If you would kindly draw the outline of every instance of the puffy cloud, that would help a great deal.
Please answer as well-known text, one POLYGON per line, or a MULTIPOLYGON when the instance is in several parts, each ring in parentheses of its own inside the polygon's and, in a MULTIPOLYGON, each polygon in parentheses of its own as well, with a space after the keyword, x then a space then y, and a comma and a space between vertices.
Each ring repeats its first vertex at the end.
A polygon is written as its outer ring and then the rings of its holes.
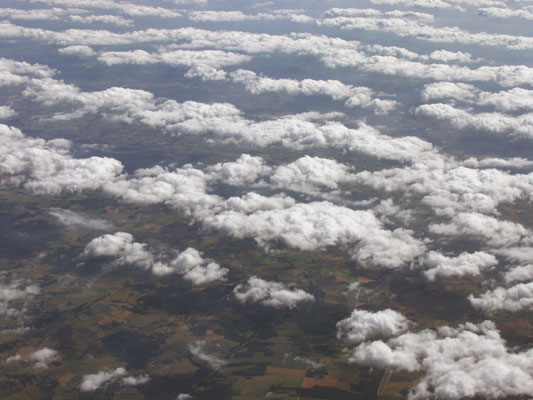
POLYGON ((7 106, 0 106, 0 120, 4 119, 8 119, 16 115, 16 113, 11 107, 7 106))
POLYGON ((119 367, 112 371, 104 370, 94 374, 84 375, 82 383, 80 385, 80 391, 85 392, 91 392, 103 388, 112 383, 118 382, 120 385, 127 386, 135 386, 146 383, 150 380, 149 375, 129 376, 127 370, 121 367, 119 367))
POLYGON ((494 253, 505 257, 510 260, 517 261, 520 263, 533 263, 533 249, 528 243, 524 243, 527 245, 523 246, 510 247, 501 249, 493 249, 494 253))
POLYGON ((533 138, 533 113, 529 113, 518 116, 513 116, 495 112, 491 113, 486 113, 472 114, 467 111, 459 109, 447 104, 439 103, 434 104, 425 104, 417 107, 415 111, 416 115, 433 118, 434 119, 447 121, 454 127, 459 129, 470 128, 500 134, 505 134, 513 136, 519 136, 527 138, 533 138))
POLYGON ((431 251, 426 255, 425 264, 429 268, 423 272, 426 278, 433 282, 438 277, 447 277, 456 276, 461 277, 467 275, 479 275, 486 269, 490 268, 498 264, 497 259, 491 254, 481 251, 473 253, 462 253, 456 257, 448 257, 436 251, 431 251))
POLYGON ((56 360, 58 357, 58 351, 45 347, 34 352, 29 355, 29 360, 32 365, 37 368, 47 368, 49 363, 56 360))
POLYGON ((399 313, 391 309, 382 310, 375 312, 355 309, 348 318, 342 320, 337 323, 337 338, 349 344, 357 344, 372 338, 379 337, 383 337, 397 335, 409 328, 409 320, 399 313))
POLYGON ((314 21, 313 18, 294 11, 288 12, 290 10, 274 10, 270 13, 246 14, 240 11, 193 11, 188 13, 188 18, 195 22, 226 22, 249 21, 261 21, 284 20, 288 20, 294 23, 310 23, 314 21))
POLYGON ((114 226, 110 222, 102 219, 89 217, 85 215, 75 212, 71 210, 56 208, 52 208, 49 212, 52 216, 56 217, 60 223, 68 227, 79 228, 77 227, 99 230, 109 230, 114 226))
POLYGON ((54 75, 55 71, 52 69, 46 66, 38 64, 32 64, 25 62, 21 62, 4 58, 0 58, 0 87, 2 86, 17 85, 25 83, 32 77, 41 78, 48 78, 54 75))
MULTIPOLYGON (((123 2, 118 3, 112 0, 80 0, 76 1, 68 0, 30 0, 34 3, 46 4, 50 6, 65 7, 75 7, 93 9, 114 10, 130 16, 153 16, 171 18, 179 17, 182 15, 179 11, 167 8, 158 7, 154 7, 123 2)), ((175 3, 178 4, 183 4, 192 2, 193 0, 186 1, 185 0, 181 3, 175 3)), ((203 2, 200 0, 194 0, 200 3, 203 2)))
POLYGON ((71 45, 73 46, 69 46, 62 48, 61 47, 58 51, 60 54, 77 56, 83 58, 87 58, 95 56, 97 54, 91 47, 83 45, 71 45))
POLYGON ((296 201, 292 198, 283 194, 279 194, 268 197, 253 192, 249 192, 240 197, 231 197, 224 201, 218 208, 223 211, 231 211, 246 214, 251 214, 259 211, 278 210, 286 209, 292 207, 296 204, 296 201))
POLYGON ((469 158, 462 163, 469 168, 525 168, 533 166, 533 161, 526 159, 518 157, 511 158, 507 159, 490 157, 481 159, 469 158))
POLYGON ((240 69, 230 73, 229 76, 233 82, 244 84, 246 90, 254 94, 266 92, 285 92, 292 95, 302 94, 303 95, 323 95, 331 97, 334 100, 346 100, 345 105, 349 107, 356 107, 369 108, 374 109, 375 114, 385 114, 394 109, 398 105, 397 101, 374 98, 374 91, 366 87, 355 87, 351 85, 346 85, 339 81, 335 80, 321 80, 305 79, 300 81, 293 79, 276 79, 260 76, 252 71, 240 69))
POLYGON ((294 289, 278 282, 266 281, 257 277, 253 276, 248 279, 247 284, 240 284, 235 287, 234 294, 237 300, 242 303, 254 303, 258 302, 262 305, 277 308, 287 307, 291 309, 296 307, 301 302, 314 301, 314 296, 300 289, 294 289))
POLYGON ((89 258, 114 258, 114 264, 121 265, 134 265, 144 269, 148 269, 154 264, 154 258, 152 254, 146 250, 146 244, 142 243, 134 242, 131 234, 124 232, 118 232, 113 234, 106 234, 93 239, 85 246, 84 255, 89 258))
POLYGON ((456 62, 457 63, 468 63, 475 62, 471 54, 462 52, 461 51, 457 52, 452 52, 444 50, 439 50, 431 53, 429 56, 430 59, 443 62, 444 63, 456 62))
POLYGON ((190 353, 208 365, 212 370, 218 371, 222 369, 226 365, 226 361, 211 354, 207 353, 205 349, 206 345, 206 341, 195 341, 197 342, 187 344, 190 352, 190 353))
POLYGON ((400 37, 410 37, 431 42, 442 43, 456 43, 472 45, 489 46, 496 46, 514 50, 523 50, 530 49, 533 45, 533 38, 526 36, 517 36, 502 34, 494 34, 483 32, 471 32, 455 27, 440 27, 428 25, 420 21, 405 18, 378 16, 357 16, 347 17, 336 16, 317 21, 320 25, 341 27, 341 29, 362 30, 378 31, 392 33, 400 37))
POLYGON ((168 263, 157 259, 147 248, 145 243, 134 242, 131 234, 123 232, 118 232, 113 234, 106 234, 91 240, 84 250, 84 255, 89 258, 114 258, 113 264, 118 265, 134 265, 146 270, 151 269, 152 273, 158 276, 162 276, 176 273, 181 275, 185 279, 191 281, 193 285, 199 285, 225 279, 228 269, 220 267, 220 265, 211 260, 205 260, 196 249, 189 248, 179 253, 168 263))
POLYGON ((55 194, 65 191, 78 192, 90 189, 95 190, 113 181, 121 174, 123 167, 121 163, 114 159, 98 157, 93 157, 85 159, 76 159, 71 157, 69 153, 70 142, 63 139, 47 140, 25 137, 19 129, 0 124, 0 172, 5 175, 11 176, 10 181, 14 184, 23 185, 26 189, 39 194, 55 194))
POLYGON ((176 398, 176 400, 189 400, 194 398, 191 395, 183 393, 180 393, 176 398))
POLYGON ((518 9, 512 9, 504 7, 490 7, 480 8, 478 11, 479 14, 483 16, 501 18, 521 18, 532 21, 533 19, 533 7, 529 6, 530 7, 526 7, 518 9))
POLYGON ((260 157, 252 156, 248 154, 241 154, 237 160, 233 162, 219 163, 210 166, 205 170, 209 174, 209 178, 226 184, 238 186, 248 185, 254 182, 259 178, 271 174, 272 168, 266 165, 264 160, 260 157))
POLYGON ((533 110, 533 90, 524 89, 519 87, 504 91, 494 92, 487 92, 481 91, 473 85, 460 83, 446 82, 436 82, 438 83, 427 84, 421 94, 424 100, 448 99, 461 101, 480 106, 491 106, 496 110, 504 112, 512 112, 529 111, 533 110))
MULTIPOLYGON (((408 59, 387 55, 368 55, 363 51, 370 49, 357 42, 303 33, 295 33, 288 35, 275 35, 261 34, 238 31, 212 31, 193 28, 165 29, 156 29, 119 33, 102 30, 71 30, 60 32, 17 26, 4 21, 0 26, 0 37, 9 38, 25 38, 50 42, 61 46, 78 45, 122 45, 158 42, 162 43, 177 42, 181 44, 167 47, 165 52, 172 54, 172 50, 214 50, 244 53, 249 55, 279 52, 286 54, 308 55, 317 57, 329 67, 353 67, 376 73, 420 79, 459 81, 475 81, 494 82, 504 86, 529 85, 533 74, 533 69, 524 65, 484 66, 473 69, 461 66, 442 64, 426 64, 422 61, 432 60, 427 56, 418 56, 419 61, 411 61, 414 53, 404 50, 403 54, 396 52, 397 48, 390 48, 387 52, 391 54, 408 55, 408 59)), ((326 25, 393 31, 401 36, 416 36, 427 40, 501 46, 505 46, 512 49, 528 49, 533 47, 533 38, 505 35, 491 35, 484 33, 469 33, 456 28, 440 28, 423 25, 418 21, 409 21, 403 18, 336 17, 323 19, 320 23, 326 25)), ((152 55, 141 53, 150 59, 152 55)))
POLYGON ((227 268, 221 268, 220 265, 212 261, 205 260, 196 249, 188 248, 177 255, 168 265, 160 262, 154 264, 152 268, 153 273, 160 276, 175 273, 181 274, 183 278, 190 281, 195 285, 200 285, 219 280, 224 280, 228 270, 227 268))
POLYGON ((120 16, 110 15, 87 15, 83 16, 77 15, 70 15, 70 21, 78 23, 87 24, 92 24, 99 23, 115 25, 120 26, 133 26, 133 20, 124 18, 120 16))
MULTIPOLYGON (((208 175, 189 166, 171 172, 160 167, 140 170, 130 177, 120 176, 122 167, 116 160, 94 157, 87 160, 72 159, 68 153, 68 143, 60 140, 52 141, 25 138, 19 130, 0 125, 0 133, 5 133, 7 147, 12 150, 5 152, 4 158, 0 158, 0 169, 5 173, 11 174, 16 182, 21 182, 28 189, 38 193, 58 193, 64 190, 75 191, 91 189, 102 189, 107 193, 127 202, 150 204, 164 202, 201 221, 206 227, 219 229, 238 237, 254 237, 262 246, 269 247, 269 242, 281 240, 291 247, 306 249, 314 249, 332 245, 347 246, 358 243, 353 252, 356 259, 368 265, 400 266, 422 253, 425 247, 421 242, 411 237, 410 232, 402 230, 388 231, 383 229, 380 223, 371 212, 355 211, 328 203, 295 204, 293 199, 282 196, 268 198, 253 194, 246 195, 240 199, 232 197, 226 201, 207 192, 208 175)), ((136 243, 129 237, 115 237, 120 243, 115 242, 107 255, 117 257, 116 263, 133 263, 148 269, 153 262, 151 255, 145 252, 142 244, 136 243), (131 249, 132 257, 127 255, 131 249)), ((230 167, 222 165, 208 173, 214 176, 230 167)), ((90 245, 85 252, 95 255, 100 253, 90 245)), ((317 182, 321 179, 315 170, 313 179, 317 182)), ((258 161, 242 159, 242 164, 258 161)), ((383 138, 384 142, 395 141, 391 138, 383 138)), ((403 149, 396 147, 396 152, 403 149)))
POLYGON ((315 202, 304 204, 298 203, 291 207, 280 210, 258 211, 248 216, 234 211, 222 212, 212 216, 208 216, 203 220, 204 226, 220 230, 238 238, 252 237, 260 245, 267 248, 271 247, 271 243, 280 240, 290 247, 305 250, 312 250, 329 246, 353 247, 350 251, 355 259, 364 264, 394 268, 399 267, 419 256, 425 249, 424 243, 412 237, 411 232, 401 229, 390 231, 383 229, 379 220, 369 211, 356 211, 327 202, 315 202))
POLYGON ((425 330, 414 333, 405 333, 386 342, 378 341, 363 343, 358 346, 350 358, 350 362, 380 368, 396 368, 421 373, 419 381, 411 390, 409 397, 413 399, 424 399, 431 398, 452 400, 475 397, 492 398, 529 395, 533 390, 533 350, 516 353, 510 352, 495 326, 490 320, 477 325, 470 323, 462 324, 455 328, 445 326, 434 330, 425 330))
POLYGON ((449 82, 434 82, 436 83, 426 84, 421 93, 422 100, 428 101, 438 99, 450 99, 466 101, 476 98, 476 93, 479 90, 474 86, 470 84, 449 82))
MULTIPOLYGON (((435 151, 412 165, 401 168, 394 168, 371 172, 365 171, 355 174, 352 178, 354 182, 370 186, 376 189, 388 192, 402 192, 408 195, 422 195, 422 203, 431 206, 439 215, 453 216, 462 211, 498 214, 497 206, 504 202, 511 203, 519 199, 529 199, 533 187, 532 174, 515 174, 495 169, 485 169, 467 168, 453 158, 441 154, 435 151)), ((509 160, 497 160, 487 161, 486 165, 500 166, 511 163, 519 165, 525 165, 522 160, 511 159, 509 160)), ((476 162, 468 160, 463 164, 475 166, 476 162)))
POLYGON ((533 282, 527 283, 520 283, 509 288, 499 287, 493 290, 490 290, 477 297, 471 294, 468 298, 470 302, 474 307, 479 309, 486 313, 491 313, 503 310, 507 311, 516 312, 522 310, 530 310, 533 306, 533 282))
POLYGON ((211 142, 242 142, 264 147, 273 144, 280 144, 286 147, 298 149, 313 147, 330 147, 357 152, 364 152, 377 157, 404 161, 416 159, 433 152, 432 144, 412 136, 396 138, 381 134, 378 130, 362 123, 356 128, 349 128, 339 123, 323 122, 339 115, 331 114, 308 113, 284 116, 280 118, 258 122, 244 118, 236 107, 227 103, 206 104, 190 101, 179 103, 173 100, 157 101, 150 92, 115 87, 95 92, 83 92, 78 88, 53 79, 33 79, 25 89, 24 94, 29 97, 48 106, 68 104, 76 108, 74 112, 57 114, 51 119, 66 120, 81 117, 86 114, 100 113, 112 119, 132 123, 141 123, 157 129, 161 129, 174 135, 192 135, 209 134, 213 135, 211 142))
POLYGON ((158 53, 152 53, 142 50, 125 51, 103 52, 99 54, 98 60, 108 65, 125 64, 156 64, 160 63, 169 65, 174 67, 183 66, 191 68, 186 75, 188 77, 202 77, 206 80, 220 80, 220 77, 225 78, 225 72, 220 70, 221 67, 230 66, 244 63, 251 60, 250 56, 237 53, 218 50, 172 50, 162 47, 158 53))
POLYGON ((501 91, 493 93, 489 92, 481 92, 478 94, 477 105, 484 105, 493 106, 496 110, 500 110, 505 112, 528 111, 533 110, 533 90, 526 89, 517 87, 506 91, 501 91))
POLYGON ((464 10, 463 6, 471 7, 492 6, 505 6, 504 2, 496 0, 370 0, 371 4, 384 5, 398 5, 410 7, 435 8, 439 9, 442 8, 454 8, 458 10, 464 10))
POLYGON ((323 13, 324 16, 333 17, 337 16, 348 17, 354 17, 358 16, 369 17, 375 17, 379 16, 383 17, 402 18, 411 19, 429 22, 434 21, 434 15, 426 13, 410 11, 404 11, 396 10, 385 12, 375 9, 344 8, 332 8, 323 13))
POLYGON ((337 189, 339 183, 350 181, 350 175, 348 172, 348 167, 333 160, 316 157, 305 156, 289 164, 276 167, 269 179, 275 186, 288 189, 297 190, 300 188, 313 187, 318 188, 337 189))
POLYGON ((504 278, 507 284, 508 283, 524 281, 533 281, 533 264, 529 264, 522 266, 514 267, 505 273, 504 278))
POLYGON ((525 228, 521 225, 510 221, 500 220, 493 217, 477 213, 459 213, 450 219, 450 223, 433 224, 429 225, 429 231, 440 235, 463 236, 473 236, 479 238, 485 239, 489 245, 502 247, 515 245, 521 243, 530 244, 533 238, 530 231, 525 228))

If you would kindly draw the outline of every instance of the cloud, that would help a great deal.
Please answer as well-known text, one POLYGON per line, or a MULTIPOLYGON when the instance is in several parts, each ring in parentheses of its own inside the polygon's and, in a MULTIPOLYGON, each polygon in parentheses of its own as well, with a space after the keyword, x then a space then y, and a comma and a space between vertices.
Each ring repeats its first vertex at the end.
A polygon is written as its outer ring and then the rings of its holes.
POLYGON ((110 15, 86 15, 88 16, 70 15, 70 21, 78 23, 87 24, 108 24, 120 26, 133 26, 134 22, 130 19, 126 19, 120 16, 110 15))
POLYGON ((263 21, 284 20, 288 20, 293 23, 310 23, 314 21, 312 17, 295 12, 289 12, 289 10, 274 10, 270 13, 246 14, 240 11, 213 11, 210 10, 206 11, 193 11, 188 13, 188 18, 195 22, 227 22, 250 21, 263 21))
POLYGON ((80 392, 89 392, 104 388, 109 385, 116 382, 122 386, 135 386, 146 383, 150 380, 149 375, 141 375, 136 377, 132 376, 128 376, 128 371, 120 366, 113 371, 105 370, 100 371, 96 374, 84 375, 82 383, 80 385, 80 392))
POLYGON ((375 17, 379 16, 384 17, 403 18, 407 19, 431 22, 435 19, 434 15, 426 13, 411 11, 405 11, 395 10, 386 12, 375 9, 367 8, 368 9, 352 8, 333 8, 324 12, 322 16, 333 17, 339 16, 344 17, 355 17, 359 16, 366 17, 375 17))
POLYGON ((270 182, 275 186, 286 189, 306 191, 308 187, 320 189, 325 189, 334 190, 338 188, 339 183, 350 181, 350 175, 348 172, 348 167, 333 160, 318 157, 304 156, 289 164, 276 167, 270 177, 270 182))
POLYGON ((219 163, 207 167, 206 171, 209 175, 209 178, 230 185, 241 186, 248 185, 254 182, 259 178, 271 174, 272 168, 266 165, 265 161, 261 157, 253 156, 246 154, 241 154, 238 159, 233 162, 219 163))
POLYGON ((435 330, 425 330, 414 333, 409 332, 385 342, 381 341, 367 342, 359 345, 350 358, 350 362, 378 368, 397 368, 419 373, 421 377, 411 390, 409 398, 416 399, 425 399, 430 398, 451 400, 475 397, 492 398, 527 395, 533 391, 533 350, 516 353, 510 352, 492 321, 486 321, 477 325, 470 323, 462 324, 455 328, 444 326, 435 330))
POLYGON ((533 281, 533 264, 529 264, 527 265, 514 267, 505 273, 504 278, 506 283, 510 283, 524 281, 533 281))
POLYGON ((345 100, 346 107, 356 107, 369 108, 373 109, 375 113, 381 115, 386 114, 397 107, 398 101, 374 98, 374 91, 367 87, 355 87, 351 85, 346 85, 339 81, 335 80, 321 80, 305 79, 300 81, 293 79, 275 79, 257 75, 252 71, 240 69, 230 73, 229 76, 234 83, 241 83, 245 86, 246 90, 253 94, 258 94, 266 92, 283 92, 293 95, 324 95, 330 97, 334 100, 345 100))
POLYGON ((35 368, 47 368, 49 363, 56 360, 58 357, 58 351, 45 347, 34 352, 29 355, 29 360, 35 368))
MULTIPOLYGON (((118 3, 112 0, 79 0, 75 1, 71 0, 32 0, 32 3, 37 3, 46 4, 50 6, 63 7, 72 7, 92 9, 114 10, 130 16, 154 16, 166 18, 173 18, 180 17, 182 14, 177 10, 159 7, 154 7, 123 2, 118 3)), ((202 3, 202 0, 184 0, 180 3, 176 2, 175 4, 184 4, 194 2, 202 3)))
POLYGON ((533 306, 533 282, 527 283, 520 283, 509 288, 499 287, 493 290, 490 290, 477 297, 471 294, 468 298, 470 302, 474 307, 479 309, 488 314, 500 311, 505 311, 516 312, 522 310, 530 310, 533 306))
POLYGON ((499 134, 529 138, 533 138, 533 113, 529 113, 517 116, 513 116, 496 112, 473 114, 446 104, 440 103, 433 104, 425 104, 416 108, 415 115, 431 118, 448 122, 454 127, 458 129, 472 128, 478 130, 499 134))
POLYGON ((68 46, 63 48, 57 49, 60 54, 76 56, 83 58, 89 58, 94 56, 97 54, 91 47, 83 45, 71 45, 73 46, 68 46))
POLYGON ((479 106, 489 106, 498 111, 505 112, 524 112, 533 110, 533 90, 516 87, 509 90, 494 92, 488 92, 482 91, 470 84, 447 82, 438 82, 425 85, 421 94, 422 98, 426 101, 431 100, 441 100, 443 99, 456 100, 479 106))
POLYGON ((355 309, 348 318, 342 320, 337 323, 337 338, 349 344, 357 344, 372 338, 379 337, 383 337, 397 335, 408 329, 410 324, 408 319, 399 313, 391 309, 382 310, 375 312, 355 309))
POLYGON ((1 332, 12 330, 18 330, 25 331, 28 319, 28 312, 27 307, 29 303, 36 295, 40 293, 40 289, 37 285, 17 280, 10 282, 0 282, 0 314, 3 318, 3 328, 1 332))
POLYGON ((85 246, 84 255, 88 258, 114 258, 113 263, 117 265, 134 265, 144 269, 148 269, 154 264, 154 258, 152 254, 146 250, 146 244, 142 243, 134 242, 131 234, 124 232, 118 232, 113 234, 106 234, 93 239, 85 246))
POLYGON ((296 202, 293 198, 285 195, 283 193, 274 195, 269 197, 252 192, 249 192, 240 197, 231 197, 223 201, 218 208, 221 211, 229 211, 244 214, 250 214, 261 211, 276 210, 286 209, 294 206, 296 202))
POLYGON ((460 11, 465 11, 465 7, 499 6, 500 7, 505 6, 504 2, 496 0, 370 0, 371 4, 382 5, 398 5, 406 7, 417 7, 435 9, 454 9, 460 11))
POLYGON ((193 285, 200 285, 219 280, 225 280, 225 276, 228 272, 228 268, 222 268, 215 262, 203 259, 197 250, 190 247, 177 255, 168 265, 160 262, 154 264, 152 268, 152 272, 159 276, 175 273, 181 274, 184 279, 191 281, 193 285))
POLYGON ((533 161, 524 158, 516 157, 506 159, 489 157, 490 158, 484 158, 479 160, 475 158, 470 158, 464 161, 463 163, 466 167, 473 168, 528 168, 533 166, 533 161))
POLYGON ((94 190, 112 182, 121 174, 123 167, 121 163, 114 159, 109 158, 95 157, 84 159, 73 159, 68 152, 70 145, 69 141, 63 139, 47 140, 25 137, 19 129, 0 124, 0 172, 5 175, 11 176, 10 180, 12 184, 24 186, 24 188, 37 194, 57 194, 63 191, 79 192, 90 189, 94 190))
POLYGON ((4 119, 8 119, 16 115, 17 114, 11 107, 7 106, 0 106, 0 120, 4 119))
POLYGON ((27 82, 31 77, 40 78, 48 78, 54 75, 55 71, 47 66, 39 64, 32 64, 25 62, 21 62, 4 58, 0 58, 0 87, 2 86, 19 85, 27 82))
POLYGON ((514 164, 518 166, 527 165, 522 159, 489 159, 485 162, 468 159, 463 164, 452 158, 436 151, 428 152, 410 166, 374 171, 364 171, 351 176, 355 183, 367 185, 373 188, 387 192, 399 192, 408 195, 422 196, 422 202, 430 206, 440 215, 453 216, 462 211, 468 211, 492 214, 498 214, 498 205, 504 203, 511 203, 519 199, 527 199, 532 188, 531 174, 515 174, 495 169, 476 169, 475 166, 500 167, 514 164), (471 166, 466 169, 465 165, 471 166))
POLYGON ((426 278, 431 281, 435 281, 437 277, 453 277, 451 276, 461 277, 467 275, 479 275, 485 270, 498 264, 497 258, 490 254, 482 251, 478 251, 474 253, 468 253, 464 252, 455 257, 448 257, 436 251, 431 251, 426 255, 425 264, 428 268, 423 273, 426 278))
POLYGON ((519 224, 510 221, 500 220, 493 217, 477 213, 459 213, 451 219, 449 223, 433 224, 429 225, 429 231, 433 233, 441 235, 462 236, 471 236, 484 239, 489 245, 496 246, 512 246, 522 242, 530 244, 532 239, 531 232, 519 224))
POLYGON ((197 341, 193 343, 189 343, 188 346, 190 353, 208 365, 212 370, 218 371, 222 369, 226 365, 226 361, 208 353, 205 350, 206 342, 202 340, 201 341, 197 341))
POLYGON ((457 52, 452 52, 444 50, 439 50, 432 52, 429 56, 430 59, 443 62, 444 63, 471 63, 475 61, 471 54, 459 51, 457 52))
POLYGON ((317 370, 323 368, 324 366, 323 364, 307 357, 296 356, 295 358, 294 356, 294 360, 297 361, 304 363, 306 366, 306 368, 313 370, 317 370))
POLYGON ((425 246, 422 242, 412 237, 411 232, 401 229, 390 231, 383 229, 379 220, 369 211, 356 211, 327 202, 314 202, 306 204, 298 203, 291 207, 280 210, 272 210, 258 211, 250 215, 246 215, 233 211, 228 211, 205 217, 203 223, 205 227, 219 230, 237 238, 252 237, 259 245, 269 249, 273 242, 280 241, 292 248, 304 250, 315 250, 328 246, 355 247, 349 249, 355 259, 364 264, 392 268, 400 267, 424 252, 425 246))
POLYGON ((67 113, 59 113, 53 116, 51 120, 67 120, 82 117, 87 114, 99 113, 110 119, 132 123, 140 123, 173 135, 211 135, 210 143, 229 143, 242 142, 264 147, 274 144, 280 144, 288 148, 299 149, 317 147, 329 147, 358 152, 364 152, 380 158, 400 160, 413 160, 432 152, 433 147, 430 143, 411 136, 395 138, 382 134, 376 129, 361 122, 357 128, 349 128, 339 123, 334 123, 331 119, 340 116, 338 113, 322 114, 314 112, 283 116, 273 120, 258 121, 246 119, 236 107, 227 103, 206 104, 190 101, 179 103, 173 100, 162 101, 154 98, 152 94, 145 91, 115 87, 96 92, 83 92, 78 88, 53 79, 32 79, 24 91, 24 95, 47 106, 60 105, 74 107, 74 111, 67 113))
MULTIPOLYGON (((235 31, 212 31, 189 27, 176 29, 156 29, 119 33, 102 30, 71 30, 60 32, 34 28, 21 27, 4 21, 0 25, 0 37, 9 38, 23 38, 49 42, 61 46, 80 45, 95 46, 128 45, 146 43, 180 43, 167 46, 165 52, 172 53, 172 50, 181 50, 239 52, 241 56, 274 53, 305 55, 316 57, 328 67, 350 67, 381 74, 419 79, 494 82, 503 86, 530 85, 533 74, 533 68, 523 65, 483 66, 473 69, 462 66, 442 64, 426 64, 422 61, 432 60, 429 56, 417 56, 418 61, 413 60, 414 53, 404 49, 401 53, 397 47, 363 46, 358 42, 303 33, 295 33, 288 35, 274 35, 235 31), (366 55, 365 50, 379 47, 389 55, 366 55)), ((320 20, 321 25, 349 28, 379 30, 387 30, 402 36, 415 36, 424 40, 498 46, 525 50, 533 48, 533 38, 507 35, 492 35, 485 33, 471 33, 455 28, 432 27, 417 21, 409 21, 403 18, 336 17, 320 20)), ((139 50, 134 54, 141 54, 151 59, 150 53, 139 50)))
POLYGON ((493 34, 485 32, 470 32, 457 27, 437 26, 428 25, 418 20, 411 20, 404 18, 398 18, 382 16, 362 16, 342 17, 338 16, 334 17, 326 18, 316 21, 319 25, 340 27, 341 29, 356 30, 365 30, 386 32, 394 34, 401 38, 412 37, 420 40, 438 43, 456 43, 468 45, 489 46, 495 46, 513 50, 523 50, 530 49, 533 45, 533 38, 526 36, 517 36, 502 34, 493 34))
POLYGON ((108 221, 102 219, 89 217, 85 215, 75 212, 71 210, 56 208, 52 208, 49 212, 52 216, 56 217, 59 222, 64 225, 71 228, 84 228, 98 230, 108 230, 112 229, 113 225, 108 221))
POLYGON ((314 301, 314 296, 300 289, 294 289, 278 282, 266 281, 257 277, 253 276, 248 279, 247 284, 240 284, 235 287, 234 294, 237 300, 242 303, 259 303, 265 306, 277 308, 287 307, 291 309, 295 308, 300 302, 314 301))
POLYGON ((147 244, 133 241, 133 236, 125 232, 119 232, 112 234, 105 234, 91 240, 86 246, 84 250, 85 257, 90 258, 114 258, 112 264, 117 265, 133 265, 146 270, 150 269, 152 273, 158 276, 162 276, 170 274, 179 274, 194 285, 200 285, 213 282, 219 280, 224 280, 225 276, 228 272, 228 268, 223 268, 218 264, 212 260, 205 260, 197 250, 190 247, 179 253, 169 262, 163 261, 160 256, 156 257, 147 248, 147 244))
POLYGON ((518 246, 514 247, 512 246, 507 248, 497 249, 493 249, 493 253, 503 256, 508 259, 522 263, 533 263, 533 249, 526 241, 525 246, 518 246))
POLYGON ((18 354, 14 356, 11 356, 5 359, 2 363, 2 365, 5 365, 10 363, 17 362, 22 360, 22 357, 18 354))
POLYGON ((531 6, 527 7, 527 6, 521 9, 513 9, 502 7, 485 7, 478 10, 478 14, 486 17, 505 18, 522 18, 528 20, 533 21, 533 9, 531 6))
POLYGON ((225 79, 226 73, 219 68, 245 63, 251 60, 250 56, 237 53, 217 50, 172 50, 162 47, 158 53, 150 53, 144 50, 101 52, 98 56, 98 60, 108 65, 127 64, 138 64, 142 65, 151 64, 165 64, 174 67, 182 66, 190 68, 185 77, 200 77, 206 80, 218 80, 225 79))

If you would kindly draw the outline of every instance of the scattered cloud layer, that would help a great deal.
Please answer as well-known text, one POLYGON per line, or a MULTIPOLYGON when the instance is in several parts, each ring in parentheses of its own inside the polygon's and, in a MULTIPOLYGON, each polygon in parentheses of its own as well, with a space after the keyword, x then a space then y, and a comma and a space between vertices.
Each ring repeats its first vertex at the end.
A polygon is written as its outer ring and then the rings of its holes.
POLYGON ((511 352, 492 321, 486 321, 477 325, 470 323, 460 325, 456 328, 446 326, 433 330, 405 333, 386 342, 381 341, 365 342, 357 347, 350 358, 350 362, 378 368, 397 368, 419 373, 421 377, 416 385, 411 389, 410 398, 415 399, 433 398, 440 399, 460 399, 474 397, 484 397, 497 398, 511 396, 526 396, 533 391, 533 379, 532 370, 533 350, 518 352, 511 352))

